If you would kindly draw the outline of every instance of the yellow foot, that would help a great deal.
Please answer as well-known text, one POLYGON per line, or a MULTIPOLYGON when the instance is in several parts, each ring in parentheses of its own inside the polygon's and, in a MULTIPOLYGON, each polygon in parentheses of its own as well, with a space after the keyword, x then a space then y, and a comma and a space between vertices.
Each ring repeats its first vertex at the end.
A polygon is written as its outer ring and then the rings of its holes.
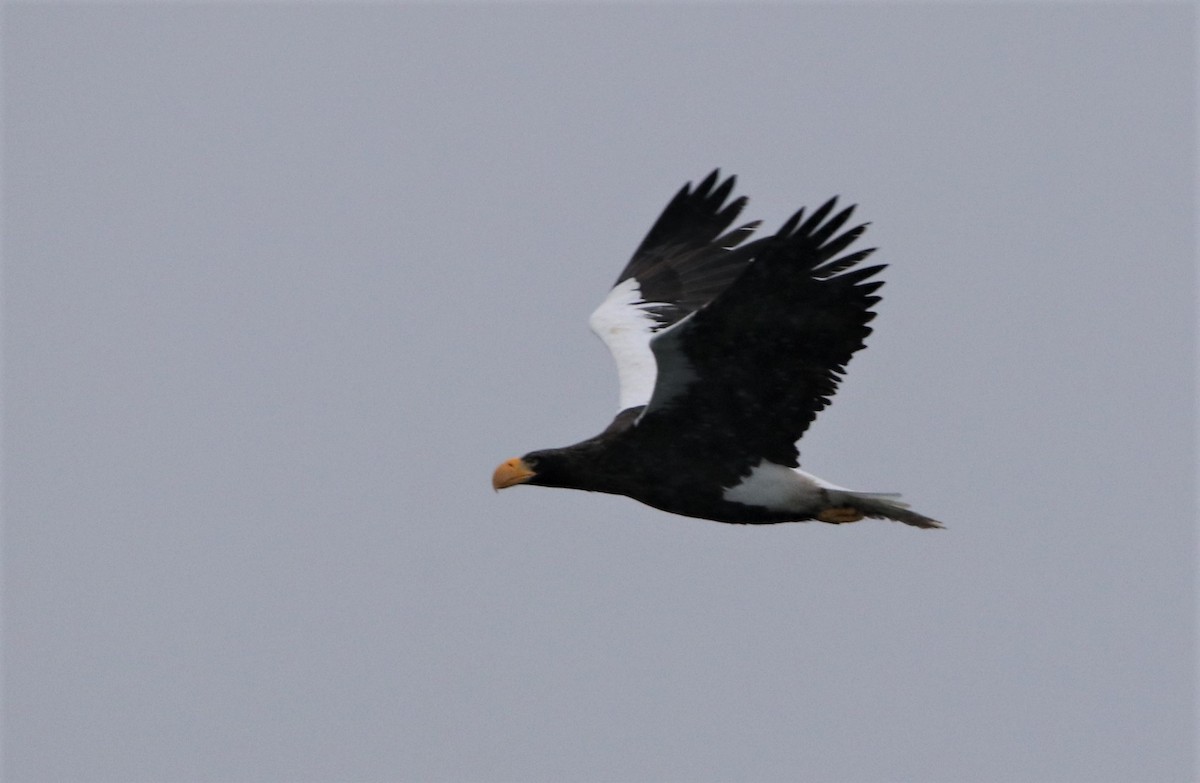
POLYGON ((857 509, 850 507, 831 507, 820 511, 817 517, 820 521, 833 524, 839 524, 856 522, 864 518, 864 515, 857 509))

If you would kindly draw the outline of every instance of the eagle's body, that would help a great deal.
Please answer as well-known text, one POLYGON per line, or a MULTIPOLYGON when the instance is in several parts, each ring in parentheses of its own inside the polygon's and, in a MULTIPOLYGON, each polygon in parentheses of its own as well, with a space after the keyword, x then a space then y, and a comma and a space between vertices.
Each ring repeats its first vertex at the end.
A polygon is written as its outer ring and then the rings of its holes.
POLYGON ((602 434, 569 447, 537 451, 501 464, 492 480, 496 489, 523 483, 622 494, 668 512, 732 523, 770 523, 811 520, 839 523, 870 517, 887 518, 920 527, 940 527, 940 523, 909 510, 895 495, 853 492, 800 471, 795 443, 828 402, 851 355, 863 346, 880 282, 866 282, 884 267, 854 268, 872 249, 838 257, 863 231, 862 225, 838 234, 854 207, 832 215, 836 200, 830 200, 805 221, 802 209, 773 236, 746 243, 757 222, 726 231, 745 205, 745 197, 724 204, 735 183, 732 177, 719 185, 716 171, 694 189, 687 185, 670 202, 591 320, 591 326, 614 354, 620 382, 620 412, 602 434))

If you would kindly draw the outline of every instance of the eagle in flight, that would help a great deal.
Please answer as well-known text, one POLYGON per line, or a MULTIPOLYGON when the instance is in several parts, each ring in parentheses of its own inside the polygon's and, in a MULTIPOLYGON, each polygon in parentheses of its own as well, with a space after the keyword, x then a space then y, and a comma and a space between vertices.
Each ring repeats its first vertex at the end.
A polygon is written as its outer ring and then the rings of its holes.
POLYGON ((525 484, 621 494, 667 512, 728 523, 763 524, 813 520, 836 524, 881 517, 921 528, 941 528, 941 523, 911 510, 896 494, 852 491, 800 470, 796 442, 831 398, 851 356, 865 345, 882 281, 872 280, 885 266, 858 266, 874 248, 841 255, 865 230, 866 224, 843 230, 855 206, 836 211, 836 196, 807 217, 801 208, 774 235, 749 241, 758 221, 729 230, 748 201, 743 196, 727 203, 736 178, 721 180, 718 169, 696 186, 688 183, 670 201, 589 322, 615 358, 620 384, 619 413, 601 434, 569 447, 539 450, 503 462, 493 473, 495 490, 525 484))

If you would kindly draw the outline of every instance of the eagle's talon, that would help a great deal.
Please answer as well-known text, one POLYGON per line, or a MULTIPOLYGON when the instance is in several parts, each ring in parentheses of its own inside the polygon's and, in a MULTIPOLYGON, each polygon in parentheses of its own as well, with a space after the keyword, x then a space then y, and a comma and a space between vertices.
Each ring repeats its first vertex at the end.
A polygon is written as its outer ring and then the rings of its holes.
POLYGON ((840 524, 856 522, 861 520, 865 517, 858 509, 851 507, 831 507, 823 510, 819 513, 817 518, 821 521, 832 524, 840 524))

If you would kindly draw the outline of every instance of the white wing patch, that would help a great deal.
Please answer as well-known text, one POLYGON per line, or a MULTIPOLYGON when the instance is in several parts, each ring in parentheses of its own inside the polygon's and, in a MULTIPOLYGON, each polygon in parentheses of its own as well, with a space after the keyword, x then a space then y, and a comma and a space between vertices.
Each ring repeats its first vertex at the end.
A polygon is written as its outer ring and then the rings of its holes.
POLYGON ((614 287, 606 298, 590 317, 588 324, 606 345, 616 362, 620 388, 620 410, 647 404, 653 394, 657 372, 655 356, 649 344, 660 323, 647 311, 647 307, 666 306, 665 303, 644 302, 638 282, 635 278, 629 278, 614 287))

